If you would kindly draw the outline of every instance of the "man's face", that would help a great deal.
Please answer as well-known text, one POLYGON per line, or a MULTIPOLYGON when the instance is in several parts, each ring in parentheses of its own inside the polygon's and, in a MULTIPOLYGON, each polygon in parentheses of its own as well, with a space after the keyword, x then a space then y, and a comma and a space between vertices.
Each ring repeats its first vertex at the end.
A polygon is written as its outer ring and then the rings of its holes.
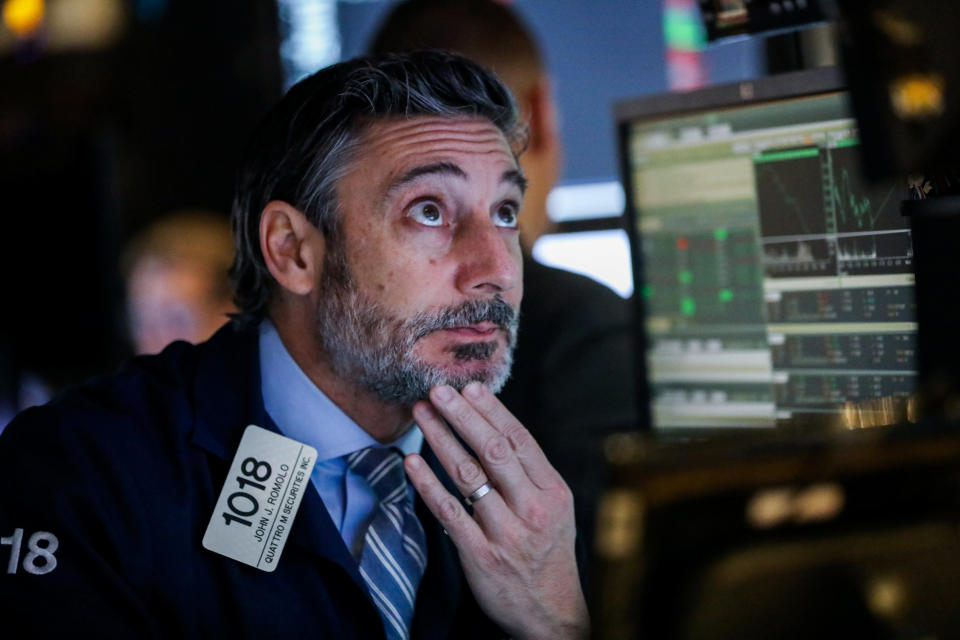
POLYGON ((172 341, 181 340, 198 343, 208 339, 227 319, 227 313, 235 310, 231 300, 218 292, 224 288, 212 266, 187 260, 167 260, 148 256, 139 260, 130 273, 127 284, 127 301, 131 336, 136 354, 157 354, 172 341))
POLYGON ((417 118, 376 123, 368 128, 346 176, 338 184, 342 224, 340 236, 327 244, 317 309, 318 335, 336 373, 349 377, 387 401, 409 404, 423 397, 432 385, 446 383, 458 387, 479 379, 498 391, 509 374, 522 286, 517 217, 522 202, 524 181, 505 138, 493 124, 481 119, 417 118))

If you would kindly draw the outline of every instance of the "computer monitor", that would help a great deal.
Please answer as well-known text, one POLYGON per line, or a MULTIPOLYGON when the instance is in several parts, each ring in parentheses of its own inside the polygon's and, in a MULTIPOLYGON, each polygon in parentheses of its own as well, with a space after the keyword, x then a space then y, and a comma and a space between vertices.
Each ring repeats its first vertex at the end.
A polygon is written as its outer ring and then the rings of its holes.
POLYGON ((839 72, 824 68, 689 92, 649 97, 616 105, 616 111, 633 260, 642 364, 646 372, 653 429, 797 426, 804 429, 835 424, 856 407, 898 408, 916 387, 916 320, 912 241, 909 221, 899 213, 905 185, 866 183, 861 174, 860 137, 839 72))

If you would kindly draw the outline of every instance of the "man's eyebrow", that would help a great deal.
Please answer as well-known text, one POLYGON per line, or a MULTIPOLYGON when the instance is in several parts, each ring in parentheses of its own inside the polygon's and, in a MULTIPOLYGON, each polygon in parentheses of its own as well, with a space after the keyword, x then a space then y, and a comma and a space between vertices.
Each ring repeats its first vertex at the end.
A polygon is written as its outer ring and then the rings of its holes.
POLYGON ((448 175, 466 179, 468 175, 456 163, 442 161, 415 167, 409 170, 390 183, 386 193, 390 193, 411 183, 425 175, 448 175))
POLYGON ((519 169, 511 169, 504 172, 501 177, 501 182, 508 182, 512 183, 520 189, 521 193, 525 193, 528 182, 526 178, 519 169))
MULTIPOLYGON (((464 179, 468 179, 466 172, 454 162, 441 161, 415 167, 409 170, 390 183, 386 193, 391 193, 413 182, 424 175, 447 175, 464 179)), ((528 181, 520 169, 509 169, 501 175, 500 181, 512 183, 524 193, 527 187, 528 181)))

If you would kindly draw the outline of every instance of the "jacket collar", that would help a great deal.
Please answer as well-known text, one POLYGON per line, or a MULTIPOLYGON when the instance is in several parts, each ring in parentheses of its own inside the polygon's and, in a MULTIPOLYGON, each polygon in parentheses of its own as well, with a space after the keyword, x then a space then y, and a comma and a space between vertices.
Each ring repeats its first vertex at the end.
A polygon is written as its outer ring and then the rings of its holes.
POLYGON ((192 443, 224 460, 230 460, 238 446, 245 427, 253 423, 268 429, 268 417, 264 409, 260 387, 260 371, 257 347, 257 333, 255 328, 241 328, 232 321, 223 327, 208 341, 198 346, 198 360, 192 395, 196 406, 194 429, 191 438, 192 443))

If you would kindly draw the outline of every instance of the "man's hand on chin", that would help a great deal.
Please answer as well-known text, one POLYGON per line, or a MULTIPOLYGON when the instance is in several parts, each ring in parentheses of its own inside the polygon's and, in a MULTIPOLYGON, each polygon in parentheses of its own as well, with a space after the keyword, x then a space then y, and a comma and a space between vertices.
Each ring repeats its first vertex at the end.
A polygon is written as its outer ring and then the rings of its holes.
POLYGON ((575 530, 572 493, 526 429, 514 417, 484 385, 474 382, 466 386, 461 394, 446 386, 432 388, 429 401, 416 403, 413 415, 430 445, 463 496, 474 503, 472 517, 459 498, 448 493, 420 456, 410 454, 405 462, 408 475, 422 498, 455 542, 470 587, 483 610, 516 638, 583 638, 589 636, 589 618, 578 575, 575 554, 575 530), (459 444, 447 422, 479 456, 479 462, 459 444))

